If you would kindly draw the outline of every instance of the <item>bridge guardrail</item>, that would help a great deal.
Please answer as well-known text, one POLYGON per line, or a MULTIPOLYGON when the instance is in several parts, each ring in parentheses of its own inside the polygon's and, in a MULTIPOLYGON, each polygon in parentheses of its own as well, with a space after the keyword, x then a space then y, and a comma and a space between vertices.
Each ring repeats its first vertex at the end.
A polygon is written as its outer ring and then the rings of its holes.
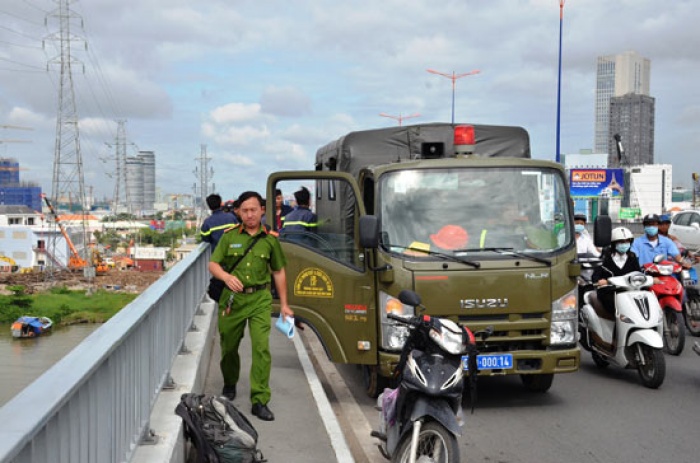
POLYGON ((149 419, 154 404, 162 387, 168 382, 170 369, 182 347, 186 335, 205 292, 209 277, 208 269, 209 245, 204 243, 171 269, 138 297, 0 409, 0 462, 56 462, 60 463, 121 462, 130 460, 140 440, 150 434, 149 419))

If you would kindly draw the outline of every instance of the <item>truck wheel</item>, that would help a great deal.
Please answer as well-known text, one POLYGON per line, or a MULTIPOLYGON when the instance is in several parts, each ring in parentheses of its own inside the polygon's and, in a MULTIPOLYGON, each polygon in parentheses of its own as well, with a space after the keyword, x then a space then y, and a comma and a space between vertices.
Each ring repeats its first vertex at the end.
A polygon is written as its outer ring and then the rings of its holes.
POLYGON ((367 395, 371 398, 377 398, 381 392, 383 392, 385 388, 390 387, 391 381, 387 378, 384 377, 379 374, 379 367, 376 365, 362 365, 363 379, 363 384, 367 395))
POLYGON ((520 376, 523 384, 528 391, 535 392, 543 393, 548 391, 552 385, 554 374, 521 374, 520 376))

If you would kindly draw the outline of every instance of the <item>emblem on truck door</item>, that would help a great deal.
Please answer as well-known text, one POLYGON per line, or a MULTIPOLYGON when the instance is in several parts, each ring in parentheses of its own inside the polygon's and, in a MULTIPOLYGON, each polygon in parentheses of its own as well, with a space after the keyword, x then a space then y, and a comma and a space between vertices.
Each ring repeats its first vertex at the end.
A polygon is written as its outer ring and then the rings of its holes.
POLYGON ((504 308, 508 306, 508 298, 487 298, 483 299, 460 299, 460 306, 462 309, 485 308, 504 308))

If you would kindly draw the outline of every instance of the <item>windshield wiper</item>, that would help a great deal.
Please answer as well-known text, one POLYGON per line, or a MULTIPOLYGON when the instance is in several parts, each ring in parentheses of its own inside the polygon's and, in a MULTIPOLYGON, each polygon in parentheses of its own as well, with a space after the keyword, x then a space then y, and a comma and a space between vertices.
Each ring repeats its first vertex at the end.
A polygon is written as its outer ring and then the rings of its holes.
POLYGON ((551 266, 551 261, 547 259, 536 256, 523 252, 519 251, 515 251, 513 247, 485 247, 481 248, 473 248, 459 249, 454 251, 455 253, 462 252, 485 252, 483 251, 495 252, 504 255, 511 255, 531 260, 551 266))
POLYGON ((393 248, 397 248, 438 257, 443 259, 465 264, 469 265, 475 268, 480 268, 481 264, 478 262, 463 259, 457 256, 416 247, 400 245, 393 244, 389 245, 384 245, 391 250, 393 248))

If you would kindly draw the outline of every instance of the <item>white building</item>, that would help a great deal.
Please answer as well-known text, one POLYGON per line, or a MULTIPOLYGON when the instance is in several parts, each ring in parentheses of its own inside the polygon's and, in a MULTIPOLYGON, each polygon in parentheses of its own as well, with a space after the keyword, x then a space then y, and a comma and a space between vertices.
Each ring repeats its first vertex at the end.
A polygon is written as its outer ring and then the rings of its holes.
MULTIPOLYGON (((45 267, 51 265, 61 268, 66 266, 71 252, 68 243, 57 227, 44 221, 43 215, 32 210, 25 206, 0 206, 0 255, 11 258, 19 268, 45 267)), ((80 250, 84 247, 81 233, 70 227, 66 227, 67 233, 76 248, 80 250)))
POLYGON ((649 164, 629 168, 629 185, 626 186, 630 198, 629 206, 635 208, 640 208, 642 216, 652 213, 656 214, 660 214, 670 208, 672 203, 672 165, 668 164, 649 164))

